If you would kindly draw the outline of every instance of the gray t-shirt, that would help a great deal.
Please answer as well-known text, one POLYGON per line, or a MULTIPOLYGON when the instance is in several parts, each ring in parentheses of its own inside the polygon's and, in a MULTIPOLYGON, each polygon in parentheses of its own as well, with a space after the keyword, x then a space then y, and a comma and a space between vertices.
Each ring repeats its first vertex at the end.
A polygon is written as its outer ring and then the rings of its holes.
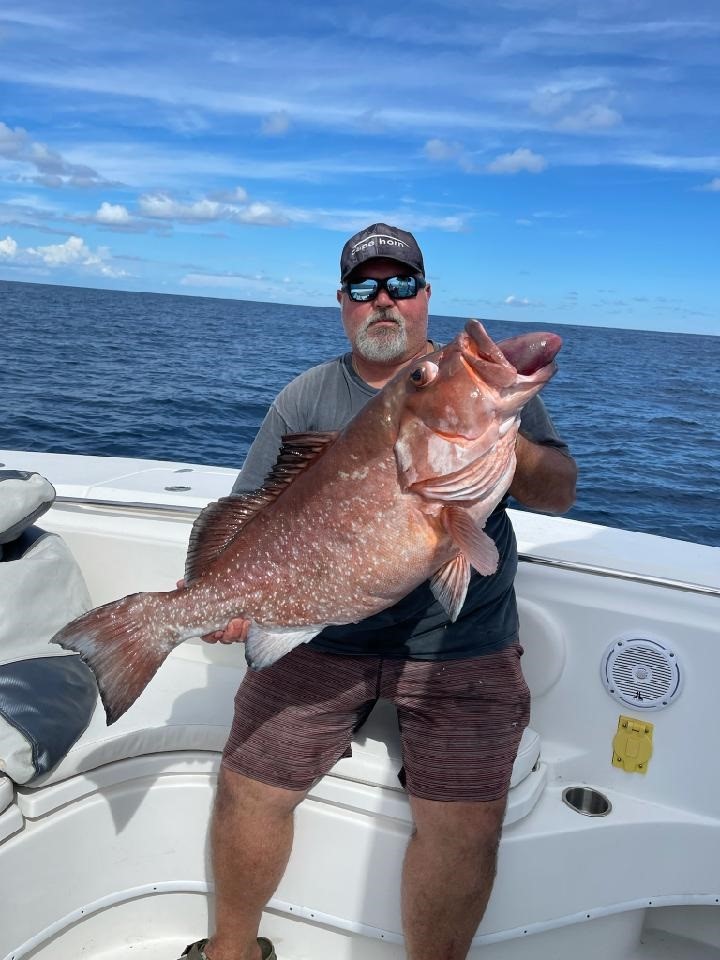
MULTIPOLYGON (((328 627, 310 642, 310 646, 331 653, 354 655, 377 655, 427 660, 457 659, 489 653, 517 640, 518 620, 513 584, 517 566, 517 550, 513 530, 505 509, 506 497, 488 519, 484 530, 495 542, 500 556, 498 570, 490 576, 481 576, 473 570, 464 605, 457 620, 452 624, 426 582, 393 606, 356 624, 328 627)), ((315 431, 333 431, 342 429, 378 391, 363 381, 354 370, 349 353, 306 371, 282 389, 272 404, 247 455, 244 465, 233 487, 233 493, 250 492, 260 487, 276 461, 283 434, 315 431)), ((536 396, 522 409, 520 431, 531 442, 553 446, 567 454, 567 446, 559 437, 541 399, 536 396)))

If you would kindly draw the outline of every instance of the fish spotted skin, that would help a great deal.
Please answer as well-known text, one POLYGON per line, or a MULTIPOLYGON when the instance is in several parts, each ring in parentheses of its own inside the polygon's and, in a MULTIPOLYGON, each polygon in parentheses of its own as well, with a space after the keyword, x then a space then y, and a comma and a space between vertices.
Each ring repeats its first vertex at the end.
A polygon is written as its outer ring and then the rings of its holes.
POLYGON ((552 377, 561 339, 552 333, 526 334, 495 345, 478 321, 473 321, 447 346, 400 371, 339 434, 289 436, 277 466, 261 492, 223 498, 202 511, 190 535, 185 588, 165 593, 136 594, 87 613, 61 630, 52 641, 79 653, 94 671, 109 723, 114 722, 137 698, 171 650, 186 639, 224 629, 232 618, 242 618, 251 624, 245 652, 251 667, 262 668, 331 624, 354 623, 393 605, 426 579, 452 619, 460 612, 472 566, 483 574, 493 573, 498 561, 496 546, 483 531, 485 521, 509 488, 515 468, 515 445, 521 408, 552 377))

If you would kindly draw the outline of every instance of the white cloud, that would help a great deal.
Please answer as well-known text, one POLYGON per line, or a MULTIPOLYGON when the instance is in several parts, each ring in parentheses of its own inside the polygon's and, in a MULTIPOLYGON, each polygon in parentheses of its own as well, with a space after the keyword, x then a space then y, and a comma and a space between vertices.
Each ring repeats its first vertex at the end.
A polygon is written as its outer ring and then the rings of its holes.
POLYGON ((175 219, 187 221, 205 221, 218 219, 222 214, 222 207, 219 202, 205 198, 191 203, 184 203, 175 200, 166 194, 142 195, 139 201, 139 209, 143 216, 164 219, 175 219))
POLYGON ((88 165, 70 163, 58 153, 40 142, 32 140, 26 130, 20 127, 13 129, 0 121, 0 157, 20 165, 25 168, 31 168, 35 173, 19 173, 17 179, 33 182, 46 187, 55 188, 67 186, 76 187, 90 187, 109 182, 88 165))
POLYGON ((537 92, 532 98, 530 102, 531 109, 536 113, 542 116, 549 116, 568 106, 572 99, 572 93, 565 89, 559 89, 555 87, 545 87, 537 92))
POLYGON ((29 138, 26 131, 21 128, 12 129, 2 122, 0 122, 0 156, 9 159, 15 159, 20 157, 24 149, 29 138))
POLYGON ((704 191, 711 192, 720 192, 720 177, 715 177, 708 183, 699 188, 704 191))
POLYGON ((244 208, 236 210, 232 215, 232 219, 238 222, 262 225, 269 225, 276 226, 286 224, 290 222, 290 218, 285 212, 266 203, 258 202, 254 202, 249 204, 244 208))
POLYGON ((0 241, 0 257, 14 258, 17 252, 18 246, 16 241, 8 235, 5 239, 0 241))
POLYGON ((486 167, 487 172, 494 174, 514 174, 524 171, 535 173, 542 172, 547 166, 547 162, 544 157, 526 148, 519 148, 513 152, 500 155, 486 167))
POLYGON ((714 173, 720 170, 720 155, 695 156, 689 155, 668 155, 640 152, 635 154, 627 153, 618 158, 618 161, 629 165, 674 172, 714 173))
POLYGON ((283 225, 289 223, 292 218, 284 211, 277 206, 258 201, 246 202, 248 196, 242 188, 236 188, 235 195, 238 199, 242 198, 242 203, 223 203, 206 197, 189 203, 179 201, 166 194, 144 195, 139 199, 139 208, 142 215, 146 217, 168 220, 177 220, 187 222, 206 222, 220 220, 225 220, 258 225, 283 225))
POLYGON ((581 132, 612 128, 622 123, 623 118, 619 112, 601 104, 595 104, 572 114, 567 115, 558 120, 556 125, 559 130, 574 132, 581 132))
POLYGON ((29 254, 40 257, 47 265, 65 264, 84 261, 94 256, 81 238, 76 236, 70 236, 65 243, 27 249, 29 254))
POLYGON ((262 121, 261 128, 262 134, 266 136, 280 136, 284 134, 289 130, 290 124, 290 117, 288 112, 284 110, 280 110, 272 113, 262 121))
POLYGON ((425 142, 423 149, 423 155, 432 162, 453 162, 458 164, 461 169, 468 173, 478 172, 462 143, 456 141, 450 142, 435 137, 425 142))
POLYGON ((423 152, 426 157, 433 161, 438 161, 453 160, 463 153, 463 149, 462 144, 455 142, 448 142, 438 138, 434 138, 427 141, 423 148, 423 152))
POLYGON ((7 9, 0 10, 0 23, 7 23, 24 26, 46 28, 56 31, 67 29, 67 23, 59 18, 36 12, 31 12, 20 7, 12 9, 7 9))
POLYGON ((129 212, 125 206, 118 204, 114 204, 104 201, 96 213, 96 221, 108 224, 127 224, 130 220, 129 212))
POLYGON ((106 247, 99 247, 94 251, 90 249, 81 237, 68 237, 65 243, 54 243, 44 247, 28 247, 27 252, 30 256, 38 257, 49 267, 65 266, 71 264, 91 268, 92 272, 97 272, 106 277, 117 277, 124 276, 125 272, 112 267, 108 262, 110 255, 106 247))
POLYGON ((523 297, 518 297, 514 295, 510 295, 503 300, 504 305, 522 308, 534 306, 542 306, 542 303, 538 301, 534 301, 523 297))
POLYGON ((125 271, 113 265, 111 256, 107 248, 101 247, 94 250, 87 246, 82 238, 75 236, 71 236, 63 243, 37 247, 29 247, 24 250, 18 250, 17 258, 26 263, 35 263, 39 261, 49 268, 70 267, 80 268, 83 273, 99 274, 103 276, 116 278, 128 275, 125 271))
POLYGON ((248 199, 248 194, 244 187, 238 186, 228 191, 223 191, 212 196, 211 199, 213 199, 228 203, 245 203, 248 199))
POLYGON ((607 80, 600 76, 575 77, 549 86, 543 87, 532 96, 529 103, 531 111, 540 116, 550 119, 555 129, 576 133, 590 132, 612 128, 622 123, 623 119, 622 115, 607 104, 617 95, 607 80))

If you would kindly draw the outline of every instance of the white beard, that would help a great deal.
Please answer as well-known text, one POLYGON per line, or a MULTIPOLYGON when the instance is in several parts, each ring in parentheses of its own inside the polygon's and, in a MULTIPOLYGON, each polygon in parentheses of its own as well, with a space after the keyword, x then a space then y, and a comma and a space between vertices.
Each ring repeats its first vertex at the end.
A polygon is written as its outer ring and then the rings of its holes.
POLYGON ((390 362, 398 360, 404 356, 408 348, 408 344, 405 320, 396 310, 376 310, 370 315, 361 329, 357 332, 353 346, 363 359, 373 362, 390 362), (395 322, 392 327, 377 327, 372 325, 379 320, 387 320, 395 322))

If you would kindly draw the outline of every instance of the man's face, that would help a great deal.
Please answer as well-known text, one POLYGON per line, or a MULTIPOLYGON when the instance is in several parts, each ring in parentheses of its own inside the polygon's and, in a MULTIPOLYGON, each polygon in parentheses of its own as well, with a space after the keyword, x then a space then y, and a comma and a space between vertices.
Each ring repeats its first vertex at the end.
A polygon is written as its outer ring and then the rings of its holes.
MULTIPOLYGON (((415 355, 423 349, 427 341, 428 305, 431 290, 429 284, 413 298, 394 301, 383 288, 374 300, 367 302, 355 302, 342 290, 338 291, 337 297, 340 304, 343 325, 354 352, 368 361, 389 364, 400 363, 415 355)), ((370 278, 379 280, 408 273, 408 268, 396 261, 378 258, 365 262, 353 272, 350 279, 370 278)))

